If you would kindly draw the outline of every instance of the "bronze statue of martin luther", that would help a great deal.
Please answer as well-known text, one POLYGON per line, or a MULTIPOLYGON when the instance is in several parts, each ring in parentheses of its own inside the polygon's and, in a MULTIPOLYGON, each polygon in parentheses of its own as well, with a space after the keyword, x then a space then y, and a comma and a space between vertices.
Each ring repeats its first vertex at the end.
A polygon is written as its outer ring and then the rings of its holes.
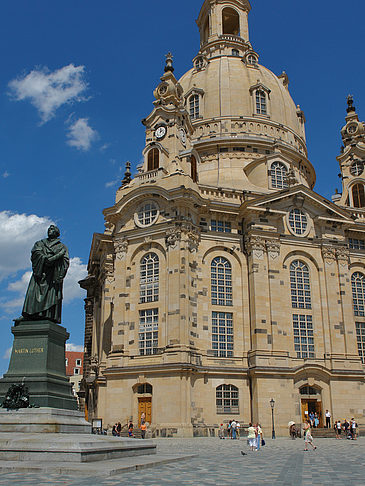
POLYGON ((32 270, 33 271, 26 295, 23 309, 21 317, 15 321, 15 324, 26 321, 48 320, 57 323, 61 323, 62 297, 63 281, 66 275, 69 265, 69 260, 68 249, 60 240, 60 231, 57 226, 51 225, 48 229, 48 238, 36 242, 33 247, 31 253, 32 270))

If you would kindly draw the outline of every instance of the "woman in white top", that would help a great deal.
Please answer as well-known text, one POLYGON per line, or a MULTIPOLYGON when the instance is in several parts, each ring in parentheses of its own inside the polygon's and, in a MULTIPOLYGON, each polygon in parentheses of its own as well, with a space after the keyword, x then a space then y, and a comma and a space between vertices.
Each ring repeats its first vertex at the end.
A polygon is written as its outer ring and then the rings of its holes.
POLYGON ((249 423, 248 434, 248 440, 249 446, 251 451, 254 451, 256 449, 257 445, 256 432, 256 428, 252 426, 252 423, 249 423))

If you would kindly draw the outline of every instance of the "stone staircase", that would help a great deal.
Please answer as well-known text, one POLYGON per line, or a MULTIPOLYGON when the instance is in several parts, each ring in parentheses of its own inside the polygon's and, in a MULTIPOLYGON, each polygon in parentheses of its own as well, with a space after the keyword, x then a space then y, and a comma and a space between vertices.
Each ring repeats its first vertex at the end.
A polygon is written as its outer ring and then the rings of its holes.
POLYGON ((336 436, 335 430, 332 428, 313 428, 311 429, 313 438, 335 438, 336 436))
MULTIPOLYGON (((141 434, 141 429, 139 428, 134 428, 133 430, 133 434, 134 438, 139 439, 141 439, 142 435, 141 434)), ((128 434, 128 430, 126 429, 122 429, 121 433, 121 437, 129 437, 128 434)))

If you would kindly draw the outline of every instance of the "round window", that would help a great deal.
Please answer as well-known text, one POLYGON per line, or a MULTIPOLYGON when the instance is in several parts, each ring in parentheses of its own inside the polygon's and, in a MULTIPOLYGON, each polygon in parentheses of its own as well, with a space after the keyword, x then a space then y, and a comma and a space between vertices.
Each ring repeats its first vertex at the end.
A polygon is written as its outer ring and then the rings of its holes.
POLYGON ((362 174, 364 169, 364 165, 362 161, 358 160, 351 165, 350 171, 353 176, 358 176, 362 174))
POLYGON ((293 234, 302 236, 305 235, 308 229, 308 219, 306 214, 302 211, 298 209, 294 209, 290 211, 288 221, 289 219, 289 228, 293 234))
POLYGON ((157 221, 159 214, 159 208, 155 202, 150 201, 150 202, 145 203, 139 207, 137 212, 135 215, 135 221, 137 225, 141 227, 145 227, 153 225, 157 221))

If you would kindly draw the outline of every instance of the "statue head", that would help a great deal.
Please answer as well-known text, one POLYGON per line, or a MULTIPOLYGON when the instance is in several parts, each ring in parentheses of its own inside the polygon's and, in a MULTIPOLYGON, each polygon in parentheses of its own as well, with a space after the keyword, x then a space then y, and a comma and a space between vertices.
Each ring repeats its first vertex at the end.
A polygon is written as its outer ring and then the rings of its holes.
POLYGON ((54 225, 51 225, 48 229, 48 237, 54 239, 54 238, 58 238, 60 235, 60 231, 58 227, 54 225))

